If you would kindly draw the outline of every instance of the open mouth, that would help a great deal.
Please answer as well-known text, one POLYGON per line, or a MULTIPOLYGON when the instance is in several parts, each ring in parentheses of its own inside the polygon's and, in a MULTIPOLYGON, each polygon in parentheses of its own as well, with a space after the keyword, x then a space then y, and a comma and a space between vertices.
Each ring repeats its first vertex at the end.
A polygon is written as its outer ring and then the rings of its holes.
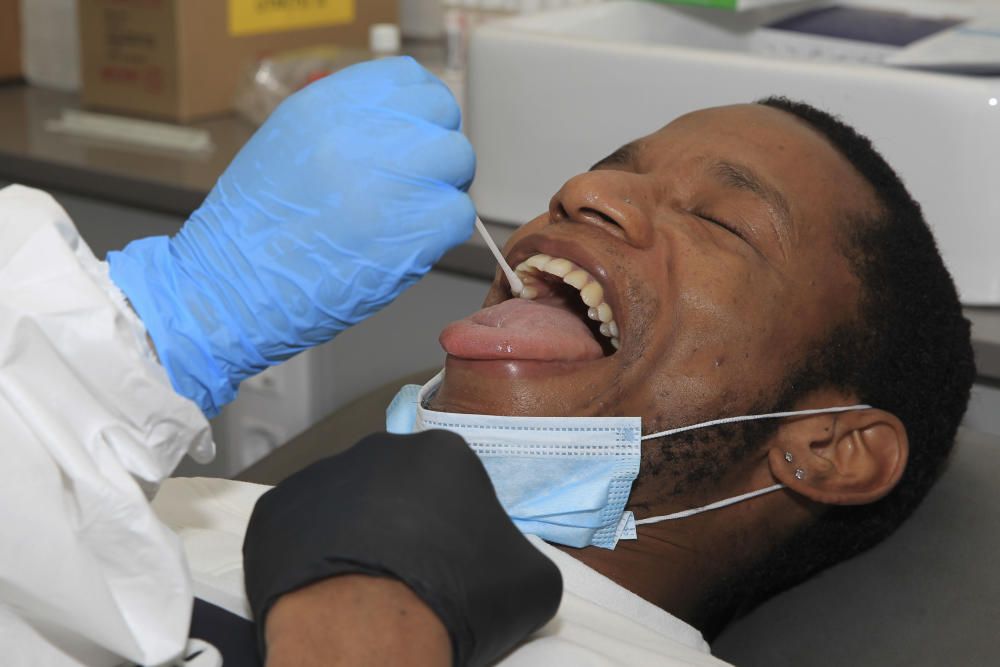
POLYGON ((518 297, 569 311, 581 319, 601 347, 605 356, 609 356, 619 349, 621 344, 621 334, 611 306, 605 300, 604 288, 590 273, 570 260, 543 254, 535 254, 519 264, 514 270, 524 283, 524 289, 518 297))
POLYGON ((613 356, 622 344, 622 335, 604 286, 592 273, 574 261, 553 255, 536 252, 517 264, 515 270, 526 286, 518 299, 508 291, 506 298, 447 326, 438 340, 450 357, 469 360, 537 361, 542 362, 594 362, 613 356))

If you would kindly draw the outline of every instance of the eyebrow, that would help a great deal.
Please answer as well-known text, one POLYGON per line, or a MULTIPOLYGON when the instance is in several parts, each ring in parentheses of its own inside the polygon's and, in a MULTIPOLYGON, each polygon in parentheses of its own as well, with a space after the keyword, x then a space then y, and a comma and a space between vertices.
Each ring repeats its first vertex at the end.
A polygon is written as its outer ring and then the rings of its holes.
POLYGON ((596 163, 591 167, 589 171, 593 171, 602 168, 631 167, 635 167, 639 145, 638 141, 633 141, 619 148, 609 155, 596 163))
POLYGON ((767 204, 782 229, 774 229, 780 241, 787 237, 791 227, 791 219, 790 208, 786 199, 780 191, 758 175, 754 170, 747 166, 723 161, 717 161, 710 167, 709 172, 724 186, 749 192, 753 194, 767 204))

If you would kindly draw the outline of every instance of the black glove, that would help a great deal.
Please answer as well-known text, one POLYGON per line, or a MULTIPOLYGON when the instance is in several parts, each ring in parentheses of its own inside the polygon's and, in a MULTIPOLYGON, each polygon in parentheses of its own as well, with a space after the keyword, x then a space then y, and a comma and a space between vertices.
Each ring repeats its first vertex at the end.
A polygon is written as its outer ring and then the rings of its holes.
POLYGON ((555 616, 563 592, 559 569, 521 534, 501 507, 482 463, 459 435, 444 431, 429 431, 407 436, 380 434, 369 436, 344 453, 318 462, 289 478, 260 498, 251 518, 243 547, 247 595, 254 613, 262 648, 267 613, 280 596, 323 579, 342 574, 362 574, 391 577, 403 581, 437 614, 450 634, 456 665, 483 666, 497 659, 555 616))

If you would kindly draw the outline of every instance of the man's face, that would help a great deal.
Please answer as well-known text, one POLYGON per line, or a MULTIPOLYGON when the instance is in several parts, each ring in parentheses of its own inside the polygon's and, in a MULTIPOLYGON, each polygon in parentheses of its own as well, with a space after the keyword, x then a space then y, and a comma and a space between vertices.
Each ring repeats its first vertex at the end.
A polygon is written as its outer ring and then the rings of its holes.
POLYGON ((819 135, 791 115, 757 104, 703 110, 689 114, 605 159, 588 172, 570 179, 550 201, 549 210, 516 232, 504 252, 513 267, 538 254, 567 259, 598 283, 618 329, 619 350, 590 326, 577 289, 553 286, 560 281, 545 270, 527 269, 528 281, 542 296, 536 304, 513 299, 506 281, 497 277, 487 297, 484 310, 445 329, 440 340, 448 354, 445 381, 431 405, 435 410, 535 416, 594 415, 642 416, 645 433, 714 417, 738 414, 769 400, 796 361, 855 311, 858 288, 837 243, 845 212, 870 209, 875 199, 859 174, 819 135))

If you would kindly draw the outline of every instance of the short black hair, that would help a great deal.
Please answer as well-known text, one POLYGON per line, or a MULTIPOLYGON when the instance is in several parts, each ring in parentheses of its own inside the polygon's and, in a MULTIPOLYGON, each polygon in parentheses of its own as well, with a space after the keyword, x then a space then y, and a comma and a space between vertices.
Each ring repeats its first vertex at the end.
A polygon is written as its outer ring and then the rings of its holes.
POLYGON ((867 138, 836 117, 809 104, 773 96, 756 103, 793 115, 824 137, 873 188, 878 209, 871 212, 844 210, 840 246, 861 286, 856 318, 836 328, 809 356, 787 382, 788 400, 825 386, 855 393, 860 401, 895 414, 905 426, 909 440, 909 458, 900 482, 887 496, 869 505, 829 507, 819 519, 764 556, 743 579, 752 581, 751 589, 727 611, 738 613, 836 563, 869 549, 889 535, 915 510, 942 471, 967 405, 975 371, 969 323, 963 315, 959 296, 920 208, 897 174, 867 138))

